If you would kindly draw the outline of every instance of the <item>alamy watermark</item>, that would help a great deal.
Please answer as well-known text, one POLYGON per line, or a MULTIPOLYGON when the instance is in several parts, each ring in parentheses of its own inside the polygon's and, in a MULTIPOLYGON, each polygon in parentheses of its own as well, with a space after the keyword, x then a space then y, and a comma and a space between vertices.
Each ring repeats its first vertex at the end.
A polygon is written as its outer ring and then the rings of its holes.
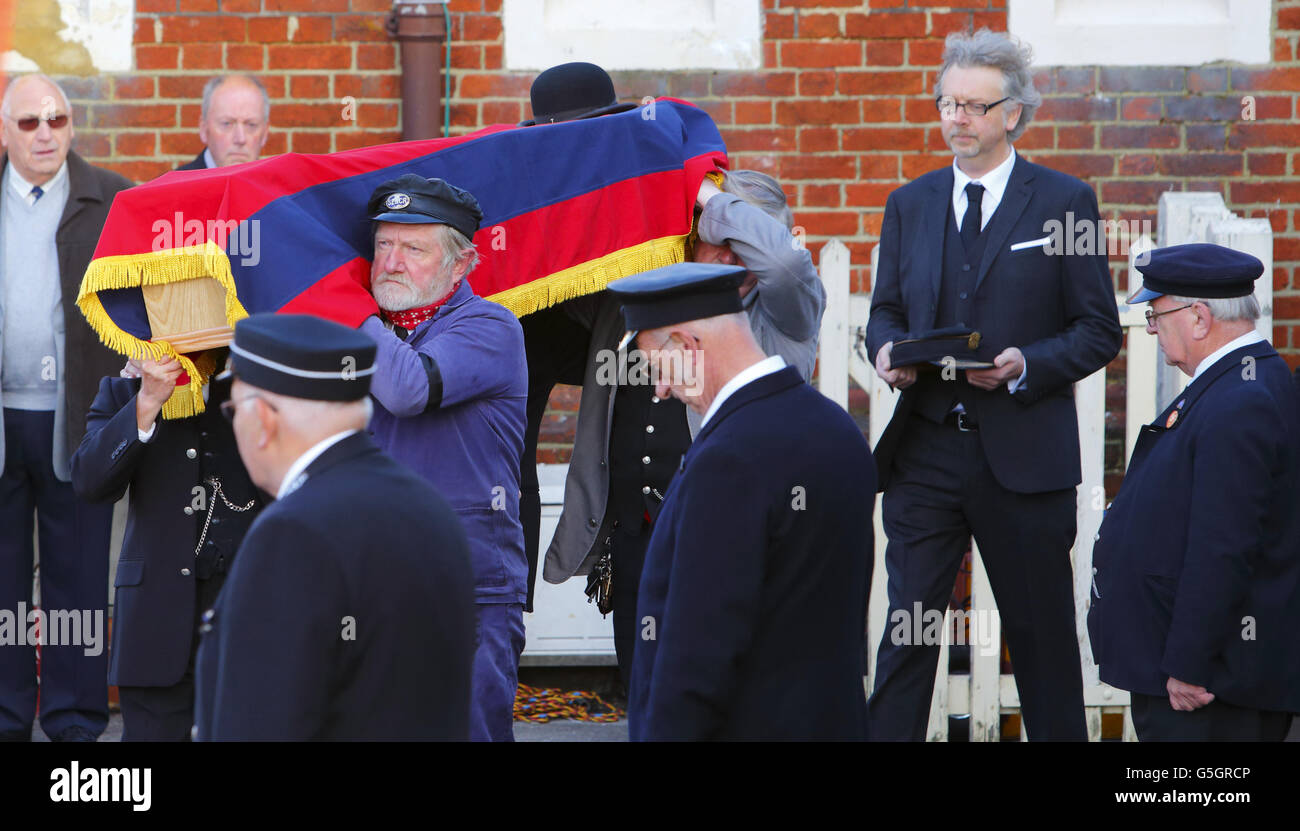
POLYGON ((161 218, 154 221, 151 230, 155 235, 150 248, 155 252, 170 250, 193 254, 199 253, 205 244, 210 241, 227 252, 230 258, 240 257, 240 265, 251 267, 260 264, 260 220, 185 219, 182 212, 176 211, 172 219, 161 218))
POLYGON ((896 609, 891 612, 889 620, 889 637, 895 646, 911 646, 968 645, 979 648, 979 654, 986 657, 999 654, 1001 649, 1001 625, 997 609, 953 610, 924 609, 918 600, 911 609, 896 609))
POLYGON ((19 601, 16 612, 8 609, 0 609, 0 646, 81 646, 86 657, 94 657, 102 654, 104 647, 104 610, 46 610, 35 608, 29 610, 25 602, 19 601))
MULTIPOLYGON (((1132 246, 1143 234, 1154 240, 1154 229, 1151 220, 1076 219, 1074 212, 1067 210, 1064 220, 1056 219, 1047 220, 1043 226, 1044 238, 1012 244, 1011 251, 1040 247, 1046 255, 1087 256, 1102 254, 1110 256, 1128 256, 1132 246)), ((1135 264, 1141 266, 1149 261, 1150 253, 1149 249, 1137 252, 1135 264)))

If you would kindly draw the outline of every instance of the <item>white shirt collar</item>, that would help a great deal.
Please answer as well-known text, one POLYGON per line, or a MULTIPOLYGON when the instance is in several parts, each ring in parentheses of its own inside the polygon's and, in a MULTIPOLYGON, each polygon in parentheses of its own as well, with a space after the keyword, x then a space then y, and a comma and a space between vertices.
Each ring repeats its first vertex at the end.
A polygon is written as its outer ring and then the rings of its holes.
POLYGON ((210 169, 218 166, 209 148, 205 148, 203 156, 206 167, 210 169))
POLYGON ((701 429, 719 409, 726 399, 746 385, 765 376, 776 372, 785 367, 786 363, 780 355, 773 355, 755 363, 733 376, 721 389, 706 412, 701 423, 701 429))
POLYGON ((1243 347, 1255 344, 1267 339, 1256 330, 1252 330, 1230 341, 1208 356, 1199 363, 1191 380, 1194 381, 1218 361, 1229 353, 1243 347))
POLYGON ((965 192, 966 185, 973 181, 985 186, 985 190, 981 204, 982 227, 986 225, 1002 199, 1017 157, 1013 147, 1004 161, 979 179, 973 179, 958 167, 956 156, 953 161, 954 180, 953 193, 953 206, 959 227, 964 214, 967 200, 965 192))
POLYGON ((292 464, 286 473, 280 485, 276 498, 281 499, 299 488, 306 480, 305 470, 308 466, 333 445, 355 433, 360 432, 357 428, 337 433, 319 442, 311 447, 292 464))
MULTIPOLYGON (((11 186, 29 205, 34 203, 31 197, 32 184, 22 177, 11 161, 7 166, 11 186)), ((47 194, 62 184, 67 177, 67 164, 66 159, 53 177, 41 186, 43 192, 47 194)))

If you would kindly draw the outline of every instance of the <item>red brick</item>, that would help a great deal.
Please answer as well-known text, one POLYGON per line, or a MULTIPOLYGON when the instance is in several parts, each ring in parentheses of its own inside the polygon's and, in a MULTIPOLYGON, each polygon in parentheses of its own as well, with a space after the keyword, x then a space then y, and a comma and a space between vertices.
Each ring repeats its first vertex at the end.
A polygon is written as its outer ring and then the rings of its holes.
POLYGON ((727 146, 729 151, 754 152, 792 151, 796 149, 797 139, 797 130, 792 127, 778 127, 780 128, 733 130, 728 133, 727 146))
MULTIPOLYGON (((911 40, 907 42, 907 62, 914 66, 936 66, 941 63, 944 46, 944 39, 911 40)), ((871 47, 869 44, 867 52, 870 56, 871 47)))
POLYGON ((370 69, 391 70, 396 67, 396 50, 392 44, 357 44, 357 69, 363 70, 370 69))
POLYGON ((259 74, 256 76, 262 82, 267 91, 268 97, 274 100, 287 97, 288 88, 287 85, 287 76, 282 74, 259 74))
POLYGON ((157 134, 153 132, 139 133, 118 132, 115 137, 114 144, 114 155, 120 157, 152 157, 156 154, 157 134))
POLYGON ((1146 176, 1154 174, 1157 168, 1157 156, 1153 154, 1127 154, 1119 157, 1118 175, 1123 176, 1146 176))
POLYGON ((489 41, 494 42, 500 40, 502 36, 502 18, 498 15, 478 14, 476 15, 463 15, 462 20, 463 39, 467 41, 489 41))
POLYGON ((897 180, 899 176, 899 163, 897 154, 883 154, 874 153, 859 155, 859 178, 865 180, 897 180))
POLYGON ((247 29, 247 39, 252 42, 267 43, 286 42, 288 38, 288 19, 284 17, 260 17, 249 19, 247 29))
POLYGON ((1232 125, 1228 141, 1228 148, 1234 150, 1274 146, 1285 147, 1293 147, 1300 146, 1300 131, 1294 125, 1256 122, 1243 122, 1232 125))
POLYGON ((487 101, 482 104, 482 121, 484 125, 502 123, 517 124, 524 119, 523 102, 499 101, 487 101))
POLYGON ((215 12, 219 10, 219 4, 218 0, 185 0, 184 5, 184 12, 188 13, 207 12, 215 12))
MULTIPOLYGON (((1075 122, 1113 121, 1116 117, 1117 107, 1117 99, 1109 96, 1093 96, 1054 97, 1045 98, 1042 106, 1035 114, 1035 119, 1044 121, 1075 122)), ((1154 101, 1158 119, 1159 99, 1147 99, 1154 101)))
MULTIPOLYGON (((342 117, 343 106, 332 101, 327 103, 297 103, 277 104, 273 109, 273 125, 278 128, 307 127, 338 127, 346 124, 342 117)), ((358 112, 358 122, 362 120, 361 112, 358 112)))
POLYGON ((110 134, 86 130, 77 130, 75 143, 78 154, 84 158, 93 160, 106 159, 111 156, 110 143, 110 134))
POLYGON ((141 44, 134 47, 137 70, 170 70, 178 68, 180 49, 174 45, 147 45, 141 44))
POLYGON ((1192 93, 1211 92, 1221 92, 1227 90, 1228 71, 1226 67, 1203 67, 1189 69, 1187 73, 1187 90, 1192 93))
POLYGON ((925 129, 918 127, 862 127, 845 129, 842 135, 843 149, 857 151, 881 151, 920 150, 924 147, 925 129))
POLYGON ((865 65, 878 67, 901 66, 904 62, 904 46, 901 41, 867 41, 865 45, 866 51, 866 58, 865 65))
POLYGON ((483 47, 482 58, 482 68, 486 70, 501 70, 503 67, 503 46, 500 44, 488 44, 483 47))
POLYGON ((1277 63, 1291 62, 1296 54, 1290 38, 1286 37, 1275 37, 1273 43, 1273 61, 1277 63))
POLYGON ((220 0, 220 6, 222 11, 228 13, 250 13, 255 14, 261 12, 261 0, 220 0))
POLYGON ((481 0, 450 0, 449 6, 448 10, 452 13, 477 12, 482 10, 482 4, 481 0))
POLYGON ((912 155, 901 155, 901 177, 906 180, 912 180, 923 174, 942 167, 951 165, 952 159, 951 154, 938 154, 912 155))
POLYGON ((861 41, 826 40, 828 41, 784 41, 780 47, 780 65, 786 67, 810 67, 861 66, 863 61, 863 49, 861 41))
POLYGON ((836 75, 833 71, 805 71, 799 73, 798 94, 804 97, 822 97, 835 95, 836 75))
POLYGON ((400 140, 400 131, 396 130, 381 131, 373 130, 349 130, 338 131, 333 134, 336 152, 340 151, 391 143, 395 142, 400 140))
MULTIPOLYGON (((245 40, 245 18, 234 16, 208 16, 180 16, 160 18, 163 28, 162 42, 173 43, 214 42, 241 42, 245 40)), ((148 39, 153 41, 152 34, 148 39)), ((140 23, 148 23, 142 19, 140 23)))
POLYGON ((1007 16, 1005 12, 983 12, 975 11, 972 16, 972 28, 977 30, 980 28, 987 28, 994 31, 1007 31, 1007 16))
POLYGON ((1234 176, 1241 175, 1243 171, 1243 155, 1238 153, 1227 154, 1223 153, 1206 153, 1180 154, 1161 154, 1159 162, 1159 171, 1162 175, 1179 177, 1198 176, 1234 176))
POLYGON ((860 214, 856 212, 835 212, 827 211, 805 212, 795 212, 794 220, 796 226, 805 228, 808 234, 816 236, 858 236, 860 227, 860 214))
POLYGON ((299 153, 316 153, 320 154, 332 152, 332 132, 325 132, 292 131, 290 138, 292 152, 299 153))
POLYGON ((1294 110, 1292 96, 1255 96, 1255 119, 1292 119, 1294 110))
POLYGON ((767 41, 762 44, 762 66, 767 67, 774 67, 778 65, 778 60, 777 43, 774 41, 767 41))
POLYGON ((855 96, 864 95, 912 95, 924 92, 922 73, 909 71, 858 71, 858 72, 840 72, 838 88, 841 95, 855 96))
MULTIPOLYGON (((1032 125, 1016 140, 1015 145, 1018 150, 1043 149, 1051 149, 1053 145, 1052 127, 1048 125, 1032 125)), ((1089 144, 1082 149, 1091 149, 1093 145, 1089 144)), ((1074 128, 1061 128, 1062 131, 1074 128)), ((1078 129, 1092 129, 1086 127, 1078 129)))
POLYGON ((1276 67, 1265 69, 1250 69, 1239 67, 1233 67, 1231 73, 1231 89, 1247 92, 1270 90, 1293 92, 1300 89, 1300 67, 1276 67))
POLYGON ((1189 150, 1221 150, 1225 148, 1227 128, 1223 125, 1211 124, 1189 124, 1184 127, 1185 139, 1189 150))
MULTIPOLYGON (((731 124, 740 122, 733 120, 733 111, 732 102, 728 101, 717 101, 707 100, 698 102, 697 105, 707 113, 717 125, 731 124)), ((737 108, 741 105, 738 102, 737 108)))
POLYGON ((1165 126, 1102 126, 1101 131, 1101 146, 1111 149, 1132 147, 1152 149, 1159 148, 1176 148, 1180 144, 1178 127, 1163 125, 1165 126))
POLYGON ((794 38, 795 30, 795 18, 794 13, 769 12, 764 15, 764 37, 769 40, 794 38))
POLYGON ((1142 96, 1124 99, 1121 105, 1120 118, 1125 121, 1158 121, 1162 118, 1163 98, 1142 96))
MULTIPOLYGON (((1300 182, 1284 180, 1274 181, 1234 181, 1230 183, 1231 202, 1236 204, 1257 203, 1300 203, 1300 182)), ((1294 258, 1280 256, 1275 249, 1275 259, 1286 260, 1294 258)))
POLYGON ((721 73, 713 77, 711 86, 712 94, 716 96, 733 98, 758 96, 765 97, 789 97, 795 95, 796 83, 796 72, 755 72, 753 73, 721 73))
POLYGON ((178 4, 177 0, 135 0, 135 12, 138 14, 150 14, 159 13, 176 12, 178 4))
POLYGON ((474 69, 487 68, 484 64, 482 45, 474 44, 451 43, 451 66, 455 69, 474 69))
POLYGON ((903 120, 916 124, 938 123, 939 119, 939 114, 933 101, 927 97, 922 98, 910 97, 903 100, 903 120))
POLYGON ((843 7, 853 7, 862 5, 862 0, 781 0, 782 7, 808 8, 843 7))
MULTIPOLYGON (((290 98, 297 99, 330 98, 330 78, 322 75, 299 75, 290 77, 290 98)), ((340 97, 345 93, 340 93, 340 97)))
POLYGON ((268 69, 350 69, 352 64, 352 48, 346 45, 273 45, 268 47, 268 69))
POLYGON ((900 118, 900 104, 899 99, 861 99, 862 115, 862 122, 867 123, 879 123, 898 122, 900 118))
POLYGON ((1114 168, 1114 157, 1108 153, 1093 153, 1089 154, 1055 154, 1050 157, 1049 166, 1058 170, 1083 179, 1112 175, 1114 168))
MULTIPOLYGON (((937 37, 942 38, 953 32, 967 30, 971 28, 972 15, 968 12, 949 13, 935 12, 930 15, 930 33, 937 37)), ((919 4, 913 3, 911 7, 915 7, 919 4)), ((952 5, 950 2, 940 5, 952 5)))
POLYGON ((204 87, 208 79, 206 75, 182 75, 162 76, 158 77, 158 97, 166 99, 175 98, 192 100, 201 98, 204 87))
POLYGON ((336 98, 348 95, 361 98, 400 98, 400 76, 395 74, 375 74, 353 75, 335 74, 334 79, 334 94, 336 98))
MULTIPOLYGON (((195 132, 188 131, 184 132, 163 132, 159 134, 160 154, 167 156, 185 156, 191 158, 195 156, 203 147, 195 132)), ((78 134, 78 142, 82 136, 78 134)))
POLYGON ((735 101, 734 124, 767 124, 772 123, 772 104, 767 101, 735 101))
POLYGON ((95 105, 92 118, 92 126, 100 128, 125 127, 177 127, 176 114, 176 106, 172 104, 113 104, 111 105, 95 105))
POLYGON ((286 12, 344 12, 348 11, 349 0, 263 0, 266 13, 281 11, 286 12))
POLYGON ((1248 171, 1250 175, 1277 176, 1283 176, 1287 174, 1287 153, 1249 153, 1247 157, 1248 171))
POLYGON ((867 39, 911 38, 922 37, 927 34, 927 24, 925 12, 886 12, 865 14, 850 13, 845 16, 845 31, 848 36, 867 39))
POLYGON ((799 201, 800 206, 809 207, 832 208, 842 207, 843 202, 841 186, 837 184, 823 185, 814 185, 810 184, 800 187, 801 195, 799 201))
POLYGON ((857 124, 861 122, 861 109, 857 100, 801 101, 777 101, 777 122, 785 124, 857 124))
POLYGON ((1161 193, 1173 190, 1181 190, 1177 182, 1163 181, 1149 181, 1120 180, 1100 182, 1099 197, 1102 203, 1110 205, 1127 204, 1147 205, 1157 204, 1161 193))
POLYGON ((151 76, 139 76, 119 75, 113 77, 114 97, 121 99, 153 98, 155 94, 155 79, 151 76))
POLYGON ((385 16, 374 14, 357 14, 334 17, 334 39, 340 42, 365 41, 388 41, 389 37, 385 29, 385 16))
POLYGON ((833 14, 817 14, 805 12, 798 12, 798 35, 802 38, 835 38, 842 37, 843 33, 840 16, 833 14))
POLYGON ((905 4, 905 0, 869 0, 869 8, 876 9, 902 8, 905 4))
POLYGON ((833 127, 804 127, 799 129, 798 148, 799 152, 808 153, 837 152, 840 148, 840 130, 833 127))
POLYGON ((330 42, 334 40, 332 19, 327 16, 296 16, 297 28, 292 34, 291 41, 295 43, 301 43, 330 42))
POLYGON ((854 179, 856 175, 856 157, 852 155, 817 154, 813 155, 794 154, 777 157, 780 174, 776 177, 779 181, 810 179, 854 179))
POLYGON ((162 161, 139 161, 129 162, 107 161, 102 165, 134 182, 147 182, 173 169, 172 165, 168 162, 162 161))
POLYGON ((855 206, 872 207, 883 207, 888 197, 899 185, 895 182, 877 182, 875 183, 862 183, 846 184, 845 189, 846 204, 855 206))
POLYGON ((239 70, 259 72, 265 69, 265 62, 264 47, 256 44, 228 44, 226 48, 226 68, 233 70, 239 70))
POLYGON ((460 76, 455 93, 458 98, 528 98, 533 76, 495 74, 468 74, 460 76))
POLYGON ((153 20, 141 17, 135 21, 132 42, 134 44, 150 44, 155 43, 158 39, 153 20))
POLYGON ((1154 67, 1100 67, 1100 90, 1127 93, 1141 91, 1182 91, 1185 87, 1185 70, 1178 68, 1154 67))
POLYGON ((288 133, 284 131, 280 131, 272 130, 264 147, 262 153, 262 157, 269 157, 274 155, 278 155, 288 152, 288 133))
POLYGON ((368 129, 400 128, 399 104, 395 103, 367 102, 358 106, 358 123, 368 129))

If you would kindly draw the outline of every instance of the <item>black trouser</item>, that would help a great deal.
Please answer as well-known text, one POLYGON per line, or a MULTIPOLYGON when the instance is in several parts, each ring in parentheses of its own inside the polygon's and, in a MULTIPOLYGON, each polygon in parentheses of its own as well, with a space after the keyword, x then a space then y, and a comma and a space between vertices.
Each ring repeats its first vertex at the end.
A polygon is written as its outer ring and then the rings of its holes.
POLYGON ((1172 707, 1167 696, 1151 696, 1139 693, 1131 693, 1131 709, 1135 730, 1140 741, 1284 741, 1289 731, 1293 714, 1240 707, 1216 699, 1207 705, 1192 711, 1176 711, 1172 707))
POLYGON ((168 687, 149 687, 119 686, 119 701, 123 718, 123 730, 122 741, 189 741, 194 723, 195 689, 195 659, 200 638, 199 627, 203 613, 212 607, 225 580, 225 574, 214 574, 210 579, 196 579, 195 584, 197 589, 195 615, 192 624, 192 640, 188 665, 180 681, 168 687))
POLYGON ((621 527, 614 530, 611 536, 611 557, 613 573, 612 584, 614 641, 619 668, 624 687, 628 689, 639 625, 636 615, 636 606, 641 574, 652 529, 647 523, 637 535, 626 534, 621 527))
POLYGON ((1076 494, 1074 489, 1035 494, 1016 494, 999 485, 986 461, 978 432, 965 432, 913 416, 899 445, 883 503, 883 522, 889 541, 886 553, 890 612, 878 653, 874 691, 869 701, 870 739, 925 740, 939 648, 937 643, 894 643, 897 619, 911 621, 918 601, 923 611, 945 612, 970 536, 975 538, 997 602, 1001 624, 1013 662, 1021 709, 1031 740, 1086 739, 1080 660, 1075 624, 1072 571, 1069 556, 1076 530, 1076 494))

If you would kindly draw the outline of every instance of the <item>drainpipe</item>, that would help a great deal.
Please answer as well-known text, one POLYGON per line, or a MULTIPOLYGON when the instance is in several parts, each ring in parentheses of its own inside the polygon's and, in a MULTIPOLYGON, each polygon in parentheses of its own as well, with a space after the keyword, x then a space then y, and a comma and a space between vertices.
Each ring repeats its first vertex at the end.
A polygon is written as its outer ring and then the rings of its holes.
POLYGON ((443 80, 441 62, 444 45, 448 35, 446 5, 447 0, 394 0, 393 9, 386 22, 387 33, 400 43, 401 67, 402 141, 437 138, 441 135, 443 80))

